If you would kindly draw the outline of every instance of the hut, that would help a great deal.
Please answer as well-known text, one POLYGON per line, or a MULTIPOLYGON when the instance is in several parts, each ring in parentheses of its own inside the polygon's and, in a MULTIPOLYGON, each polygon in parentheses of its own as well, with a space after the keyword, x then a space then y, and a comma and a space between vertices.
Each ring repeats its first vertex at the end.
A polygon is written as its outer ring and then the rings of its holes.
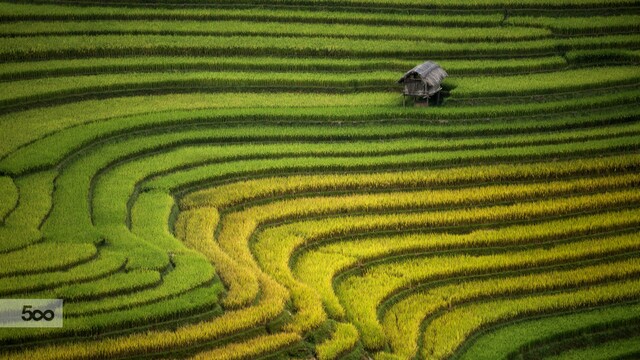
POLYGON ((423 104, 428 107, 429 98, 437 94, 437 99, 436 103, 440 103, 440 97, 441 83, 448 75, 444 69, 434 62, 428 60, 422 64, 418 65, 404 74, 397 82, 404 85, 403 94, 403 107, 405 104, 406 96, 412 96, 417 104, 423 104))

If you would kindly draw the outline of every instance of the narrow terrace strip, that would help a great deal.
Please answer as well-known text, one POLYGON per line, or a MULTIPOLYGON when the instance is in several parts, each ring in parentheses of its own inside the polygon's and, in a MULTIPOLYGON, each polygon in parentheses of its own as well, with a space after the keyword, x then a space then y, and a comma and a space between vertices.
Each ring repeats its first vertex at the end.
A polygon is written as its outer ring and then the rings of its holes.
MULTIPOLYGON (((154 57, 100 58, 60 60, 6 63, 0 67, 0 81, 9 81, 84 75, 92 75, 114 73, 133 73, 167 71, 252 71, 295 72, 311 72, 319 73, 332 72, 341 73, 373 71, 393 71, 402 72, 416 65, 414 60, 388 59, 333 59, 258 57, 154 57)), ((474 60, 459 60, 437 59, 450 75, 482 74, 497 73, 529 73, 537 71, 549 71, 561 69, 569 65, 566 60, 558 56, 530 59, 474 60)))
MULTIPOLYGON (((364 266, 393 262, 402 259, 404 255, 428 256, 429 255, 498 253, 509 247, 516 248, 564 241, 568 239, 613 234, 638 225, 637 209, 619 210, 610 209, 597 214, 566 214, 560 219, 537 219, 540 224, 522 223, 510 224, 506 222, 499 224, 473 224, 461 225, 456 228, 446 227, 426 228, 417 233, 402 229, 387 233, 376 234, 375 230, 364 233, 345 234, 339 237, 331 237, 321 231, 310 231, 304 234, 310 239, 309 243, 294 250, 289 261, 289 267, 300 280, 314 287, 321 296, 328 312, 333 316, 340 318, 344 317, 344 311, 334 293, 334 287, 346 276, 351 273, 359 273, 364 266), (598 221, 600 225, 592 229, 588 228, 591 221, 598 221), (319 270, 315 264, 333 263, 319 270), (525 235, 515 236, 510 234, 523 234, 518 231, 526 231, 525 235)), ((387 313, 387 306, 402 300, 406 293, 399 293, 385 300, 385 304, 379 308, 379 316, 387 313)))
POLYGON ((608 342, 591 347, 572 350, 553 356, 548 357, 549 360, 562 360, 579 358, 582 359, 604 359, 609 356, 616 356, 620 358, 632 358, 640 355, 640 337, 637 333, 625 339, 620 339, 608 342))
POLYGON ((40 359, 83 359, 89 354, 94 357, 107 358, 124 358, 171 351, 178 346, 186 348, 196 347, 200 344, 206 346, 208 342, 214 342, 219 339, 241 333, 242 330, 256 326, 265 320, 272 319, 280 313, 284 306, 284 300, 279 286, 268 279, 260 278, 263 285, 261 299, 253 306, 244 309, 226 312, 218 317, 202 323, 183 326, 174 331, 166 330, 134 334, 116 338, 106 338, 99 341, 88 341, 69 344, 51 345, 35 350, 30 350, 20 353, 9 354, 8 359, 20 359, 26 356, 36 356, 40 359))
MULTIPOLYGON (((637 226, 637 216, 623 210, 610 215, 605 211, 615 211, 612 209, 594 213, 572 212, 557 216, 536 216, 534 220, 542 222, 541 226, 531 224, 527 221, 504 221, 500 223, 475 221, 453 227, 445 225, 418 228, 420 232, 411 232, 412 225, 398 226, 388 233, 379 230, 388 228, 381 224, 364 224, 364 217, 351 217, 350 229, 341 229, 340 225, 347 226, 338 219, 310 220, 287 224, 273 224, 274 228, 260 229, 269 233, 260 236, 265 239, 278 234, 287 240, 287 244, 278 244, 278 248, 284 248, 283 252, 289 254, 289 260, 284 259, 300 278, 319 292, 332 315, 340 317, 345 315, 334 295, 332 287, 339 283, 343 277, 342 272, 359 274, 366 264, 377 265, 394 262, 403 259, 461 253, 478 255, 504 252, 510 249, 525 248, 566 242, 567 239, 589 237, 599 232, 615 234, 628 232, 624 228, 637 226), (507 240, 503 235, 520 229, 526 229, 533 232, 531 237, 519 237, 507 240), (603 225, 597 229, 585 230, 587 219, 603 219, 603 225), (560 230, 550 233, 546 225, 579 226, 574 230, 560 230), (332 266, 318 266, 324 256, 332 266), (292 233, 303 237, 304 244, 292 237, 292 233), (623 216, 618 222, 610 220, 616 214, 623 216), (481 246, 494 246, 484 250, 481 246), (347 256, 341 254, 352 254, 347 256)), ((376 219, 383 221, 392 217, 380 215, 376 219)), ((459 215, 463 217, 463 212, 458 211, 459 215)), ((441 214, 432 214, 437 217, 441 214)))
POLYGON ((27 292, 49 289, 64 285, 100 279, 123 270, 127 261, 126 257, 122 254, 102 250, 97 259, 63 271, 57 271, 46 273, 41 273, 36 275, 14 276, 0 279, 0 284, 3 295, 15 295, 27 292))
POLYGON ((70 285, 61 286, 51 290, 28 294, 36 298, 61 298, 71 302, 94 300, 104 297, 110 297, 122 294, 128 294, 158 286, 162 280, 160 273, 152 271, 143 270, 126 273, 117 273, 102 279, 89 282, 70 285))
MULTIPOLYGON (((243 238, 247 238, 250 234, 251 230, 251 228, 243 228, 242 231, 245 235, 233 235, 233 238, 236 239, 239 237, 243 238)), ((226 236, 221 233, 219 236, 219 241, 224 242, 223 238, 228 237, 226 236)), ((231 234, 235 231, 231 228, 226 227, 225 234, 226 234, 228 230, 231 234)), ((237 254, 239 251, 240 253, 244 250, 238 249, 237 249, 232 251, 232 252, 237 254)), ((233 227, 234 221, 235 220, 229 220, 229 226, 233 227)), ((224 246, 232 246, 231 244, 227 245, 224 246)), ((257 218, 256 220, 253 221, 257 221, 257 218)))
POLYGON ((552 35, 551 31, 537 27, 517 27, 499 28, 467 27, 455 28, 433 27, 402 27, 354 25, 289 23, 221 21, 216 22, 213 27, 211 23, 182 21, 178 22, 156 21, 124 21, 50 22, 41 21, 39 22, 17 22, 0 26, 0 37, 35 36, 119 35, 176 35, 199 36, 278 36, 301 37, 329 37, 359 39, 402 40, 428 40, 456 42, 530 40, 546 38, 552 35), (426 33, 421 36, 416 34, 421 31, 426 33))
MULTIPOLYGON (((299 0, 285 1, 275 4, 263 0, 255 1, 232 0, 221 3, 225 6, 236 6, 262 4, 268 4, 272 6, 292 7, 317 6, 342 7, 356 9, 366 8, 381 9, 412 9, 435 10, 466 10, 501 9, 505 8, 512 9, 517 9, 521 8, 555 10, 572 9, 608 8, 612 5, 618 7, 633 6, 634 2, 627 0, 617 0, 610 3, 604 3, 600 0, 590 0, 585 2, 571 1, 558 4, 542 0, 517 1, 511 0, 489 0, 472 4, 462 1, 437 1, 427 5, 417 0, 403 0, 399 1, 379 0, 337 0, 311 1, 299 0)), ((160 6, 189 6, 194 7, 211 6, 212 2, 196 0, 186 3, 176 3, 171 0, 161 0, 151 5, 160 6)), ((124 0, 110 0, 106 3, 114 5, 142 6, 144 3, 138 1, 124 0)), ((83 1, 65 0, 69 4, 92 4, 92 1, 83 1)))
MULTIPOLYGON (((391 115, 381 111, 379 121, 359 119, 368 123, 362 123, 356 119, 350 120, 350 115, 344 108, 334 113, 327 110, 324 117, 326 125, 305 123, 294 127, 288 124, 266 123, 258 127, 250 125, 227 127, 234 117, 252 118, 271 116, 264 110, 245 114, 234 111, 228 112, 216 110, 153 113, 146 115, 118 117, 107 121, 99 121, 88 124, 64 128, 29 142, 4 158, 0 164, 4 168, 23 173, 34 169, 57 166, 61 168, 73 158, 90 149, 111 142, 119 142, 130 136, 148 137, 162 133, 172 132, 177 134, 193 132, 198 129, 207 134, 210 142, 235 144, 244 142, 263 143, 282 141, 306 142, 324 141, 387 140, 413 137, 432 138, 456 138, 508 135, 525 132, 529 134, 554 133, 563 131, 634 122, 640 110, 615 107, 566 117, 557 116, 550 120, 497 120, 490 122, 439 123, 405 124, 399 119, 393 124, 381 126, 380 122, 391 115), (344 123, 339 129, 328 125, 330 119, 344 123), (57 151, 48 151, 54 147, 57 151)), ((280 116, 281 121, 299 114, 290 121, 300 123, 305 115, 302 109, 280 116)), ((395 116, 419 116, 414 112, 404 112, 395 116)))
POLYGON ((383 172, 356 174, 320 174, 314 175, 276 176, 259 179, 244 180, 190 192, 180 198, 180 208, 184 210, 204 206, 222 210, 249 205, 267 200, 303 195, 322 195, 328 193, 348 193, 367 192, 372 193, 381 191, 430 189, 435 190, 445 188, 452 189, 476 186, 480 187, 488 185, 519 183, 542 181, 548 182, 562 178, 566 180, 587 177, 603 176, 617 172, 633 172, 638 164, 638 155, 628 154, 597 159, 578 159, 548 163, 543 162, 524 164, 502 164, 482 166, 471 166, 452 168, 395 172, 383 172))
POLYGON ((283 11, 274 8, 258 9, 232 7, 212 9, 182 9, 178 10, 157 8, 145 8, 147 9, 90 6, 92 7, 77 7, 42 4, 17 4, 3 3, 0 7, 0 18, 4 21, 22 21, 101 20, 156 20, 211 21, 229 20, 244 21, 263 21, 287 23, 292 22, 334 24, 397 25, 432 26, 480 26, 493 27, 498 26, 503 18, 503 13, 460 15, 453 14, 443 15, 434 15, 424 14, 419 17, 404 14, 373 13, 340 11, 287 9, 283 11))
POLYGON ((97 97, 104 98, 158 93, 201 92, 284 92, 300 91, 322 93, 352 93, 360 91, 374 92, 387 91, 395 88, 394 79, 401 75, 390 72, 373 72, 365 74, 328 74, 300 73, 294 77, 287 73, 202 72, 176 74, 158 73, 115 75, 76 76, 72 77, 18 81, 4 84, 4 93, 0 95, 0 109, 6 112, 14 108, 23 110, 33 106, 50 106, 54 104, 80 101, 97 97))
MULTIPOLYGON (((79 160, 77 165, 74 165, 61 175, 63 181, 73 181, 73 178, 80 175, 72 175, 75 167, 79 167, 85 174, 89 169, 93 168, 93 174, 102 174, 106 168, 112 164, 121 163, 123 157, 127 160, 127 154, 134 149, 131 144, 128 146, 125 154, 121 154, 122 148, 117 144, 111 147, 103 148, 100 152, 88 157, 79 160), (80 164, 92 164, 90 168, 80 164)), ((238 161, 235 159, 240 159, 244 158, 243 154, 237 151, 241 150, 248 155, 251 155, 254 151, 258 151, 262 154, 259 158, 268 159, 264 152, 271 148, 274 152, 272 156, 280 157, 285 156, 283 159, 273 161, 286 164, 289 160, 285 157, 295 155, 300 146, 296 145, 291 145, 291 152, 280 145, 278 146, 244 147, 217 147, 219 150, 210 161, 217 162, 221 162, 220 166, 225 167, 224 163, 238 161), (283 153, 279 155, 283 150, 283 153)), ((193 158, 194 154, 199 154, 203 151, 209 154, 205 158, 198 156, 196 165, 201 164, 202 160, 213 155, 208 150, 214 147, 204 146, 206 147, 193 147, 179 148, 163 153, 152 153, 148 156, 133 158, 132 160, 149 162, 150 161, 158 162, 159 167, 155 172, 164 171, 170 171, 171 167, 175 167, 184 168, 184 157, 180 154, 191 154, 190 157, 193 158), (172 166, 168 160, 175 162, 169 159, 175 159, 181 162, 172 166)), ((364 150, 364 146, 368 146, 367 142, 361 146, 354 143, 348 145, 345 149, 341 150, 334 144, 330 145, 334 151, 339 151, 338 155, 342 154, 341 151, 350 152, 355 151, 354 156, 368 155, 359 153, 364 150)), ((557 145, 557 149, 553 146, 540 145, 542 146, 531 147, 531 151, 536 150, 545 152, 547 148, 551 153, 555 153, 563 147, 571 148, 573 146, 570 142, 568 145, 557 145)), ((136 162, 131 162, 127 167, 129 176, 135 176, 139 179, 144 177, 148 177, 154 174, 147 171, 145 174, 141 175, 136 174, 136 162)), ((73 187, 78 191, 90 190, 96 186, 90 184, 80 185, 77 181, 73 187)), ((332 153, 326 154, 324 152, 328 150, 327 146, 321 145, 315 155, 333 157, 332 153)), ((498 148, 493 150, 486 150, 487 155, 492 154, 498 155, 511 148, 502 149, 498 148)), ((141 139, 142 150, 146 148, 149 139, 141 139)), ((384 155, 390 150, 383 150, 389 146, 383 143, 380 155, 384 155)), ((414 155, 410 153, 409 155, 398 155, 399 158, 406 157, 410 162, 414 155)), ((356 157, 347 162, 352 163, 352 166, 356 166, 359 161, 356 157)), ((81 211, 84 206, 77 204, 76 208, 73 212, 81 211)), ((376 158, 365 158, 361 161, 365 164, 376 158)), ((482 154, 478 155, 478 151, 474 151, 474 158, 483 158, 482 154)), ((303 157, 311 155, 311 153, 302 153, 297 156, 303 157)), ((612 139, 608 139, 607 146, 615 143, 612 139)), ((596 144, 603 141, 601 140, 592 140, 591 143, 596 144)), ((458 151, 459 154, 466 154, 466 150, 458 151)), ((624 134, 620 141, 625 141, 626 134, 624 134)), ((149 164, 144 169, 152 168, 149 164)), ((450 156, 452 160, 458 156, 450 156)), ((133 191, 131 187, 126 193, 133 191)), ((95 180, 91 180, 91 183, 96 184, 95 180)), ((444 153, 445 157, 449 156, 448 153, 444 153)), ((527 157, 526 150, 523 156, 527 157)), ((369 146, 369 151, 374 150, 369 146)), ((335 166, 341 166, 339 162, 335 166)), ((65 186, 59 183, 58 186, 65 186)), ((54 207, 54 212, 58 211, 54 207)), ((344 160, 350 160, 345 157, 344 160)), ((450 154, 455 154, 455 151, 450 154)), ((437 162, 436 159, 432 160, 437 162)))
MULTIPOLYGON (((108 209, 109 216, 102 216, 101 209, 97 214, 95 208, 91 212, 93 218, 93 222, 97 224, 116 224, 120 219, 129 217, 129 213, 123 213, 121 210, 118 217, 114 211, 114 197, 119 198, 120 206, 130 202, 125 200, 130 196, 138 191, 135 187, 143 179, 154 176, 158 172, 171 172, 171 168, 166 168, 172 161, 173 156, 164 156, 156 153, 149 156, 131 159, 135 161, 120 162, 113 166, 109 166, 108 170, 99 170, 107 168, 98 168, 89 186, 89 196, 94 202, 93 206, 101 206, 98 204, 113 204, 107 206, 104 210, 108 209), (139 173, 140 161, 144 161, 148 164, 145 168, 143 173, 139 173), (161 162, 160 167, 153 170, 155 166, 150 166, 149 162, 156 163, 155 158, 161 162), (109 199, 101 202, 100 198, 109 199)), ((255 149, 264 154, 269 152, 265 147, 263 150, 255 149)), ((361 147, 356 143, 350 143, 350 145, 356 145, 355 150, 361 147)), ((184 151, 177 149, 176 154, 184 153, 184 151)), ((326 156, 321 151, 317 156, 326 156)), ((108 159, 101 159, 100 163, 110 160, 108 159)), ((389 150, 383 150, 382 154, 386 154, 389 150)), ((218 153, 220 155, 224 150, 221 149, 218 153)), ((176 155, 181 159, 185 159, 184 157, 176 155)), ((361 156, 357 152, 354 156, 361 156)), ((228 160, 234 161, 236 159, 232 158, 228 160)), ((222 162, 227 162, 223 157, 222 162)), ((249 151, 255 151, 250 147, 249 151)), ((348 148, 343 151, 350 151, 348 148)), ((290 154, 285 154, 285 156, 290 156, 290 154)), ((235 153, 232 149, 231 153, 235 153)))
MULTIPOLYGON (((353 181, 360 185, 365 186, 368 184, 379 184, 381 179, 384 184, 394 178, 390 186, 397 186, 401 185, 405 182, 418 185, 422 183, 426 185, 434 181, 439 184, 442 179, 438 171, 432 173, 428 172, 423 174, 419 172, 399 174, 395 173, 376 175, 357 175, 355 179, 345 177, 344 175, 335 177, 322 176, 322 180, 319 184, 316 180, 317 176, 307 176, 293 182, 291 191, 299 190, 301 188, 295 184, 300 180, 307 179, 309 180, 300 184, 302 187, 306 183, 313 187, 321 186, 321 189, 327 186, 330 188, 348 186, 353 181), (322 181, 328 181, 328 184, 322 184, 322 181), (340 185, 343 181, 347 181, 344 185, 340 185)), ((223 196, 219 196, 217 192, 204 191, 199 193, 194 194, 194 197, 188 197, 186 202, 183 200, 184 207, 191 208, 195 206, 215 206, 222 209, 227 206, 232 205, 236 205, 240 201, 247 201, 243 198, 235 200, 233 197, 223 196), (215 203, 210 203, 214 199, 218 199, 215 203)), ((522 169, 526 172, 519 175, 506 173, 505 175, 500 166, 487 168, 464 168, 457 170, 447 170, 447 174, 452 177, 450 180, 452 184, 457 184, 466 178, 464 175, 467 169, 471 180, 480 171, 491 178, 493 173, 497 171, 509 179, 517 179, 523 176, 527 178, 525 174, 528 170, 522 169)), ((592 165, 598 165, 591 160, 580 160, 578 161, 573 161, 569 164, 558 163, 553 165, 558 167, 556 170, 562 169, 565 175, 570 174, 579 169, 586 170, 592 165), (583 168, 586 164, 587 168, 583 168)), ((203 219, 207 224, 209 230, 198 230, 198 233, 213 234, 217 224, 217 212, 215 208, 204 208, 206 216, 203 219)), ((241 194, 244 192, 233 189, 234 185, 223 185, 219 190, 221 194, 241 194)), ((607 159, 601 165, 614 166, 619 169, 627 167, 621 163, 616 165, 617 160, 607 159)), ((545 174, 547 171, 556 172, 551 168, 543 170, 537 166, 547 167, 548 165, 539 164, 532 167, 533 175, 537 173, 541 170, 545 174)), ((207 247, 198 247, 199 250, 205 252, 207 247)), ((272 190, 267 187, 268 194, 273 194, 272 190)), ((488 179, 484 178, 474 181, 484 181, 488 179)), ((274 179, 281 185, 282 181, 274 179)), ((447 185, 449 180, 444 180, 447 185)), ((181 230, 181 225, 176 227, 181 230)), ((216 236, 220 236, 216 230, 216 236)), ((216 258, 220 261, 220 255, 216 258)), ((506 165, 502 165, 502 167, 509 167, 506 165)), ((596 171, 607 171, 604 169, 596 171)), ((250 182, 249 186, 253 186, 250 182)))
MULTIPOLYGON (((587 141, 582 143, 570 143, 559 145, 545 145, 520 148, 503 148, 480 150, 466 150, 437 153, 415 153, 403 155, 389 155, 356 157, 352 156, 336 157, 330 155, 326 157, 305 156, 286 158, 266 158, 219 163, 218 161, 205 161, 178 169, 174 168, 169 173, 160 171, 152 177, 148 178, 149 184, 146 188, 152 188, 175 192, 201 185, 229 181, 235 178, 261 177, 275 174, 277 172, 289 174, 294 173, 324 172, 329 173, 341 171, 358 172, 369 172, 379 170, 394 171, 412 169, 426 166, 439 168, 472 164, 485 165, 499 163, 539 161, 543 158, 551 156, 558 159, 589 157, 597 152, 610 154, 633 151, 637 148, 637 139, 633 137, 623 137, 616 139, 587 141)), ((78 189, 89 189, 86 184, 78 189)))
POLYGON ((609 329, 613 326, 622 326, 637 323, 637 316, 640 305, 636 300, 618 305, 607 305, 579 311, 552 314, 545 316, 534 316, 528 319, 498 326, 488 327, 470 340, 460 351, 456 353, 455 358, 467 360, 474 359, 484 360, 493 359, 506 360, 527 352, 527 349, 536 349, 549 343, 596 330, 609 329), (512 341, 503 341, 508 338, 512 341))
MULTIPOLYGON (((560 339, 552 340, 538 348, 533 347, 525 356, 532 356, 532 354, 544 354, 548 357, 559 356, 566 356, 565 354, 575 351, 580 352, 587 352, 587 348, 591 348, 589 352, 597 357, 606 353, 598 354, 602 351, 600 347, 605 346, 609 343, 626 342, 625 340, 630 339, 637 341, 636 337, 640 334, 640 329, 637 325, 633 324, 634 319, 631 317, 625 322, 611 322, 610 329, 604 329, 595 327, 591 330, 589 335, 575 336, 568 334, 566 339, 560 339), (589 340, 590 335, 593 340, 589 340)), ((623 354, 630 351, 622 350, 623 354)), ((635 348, 632 352, 638 352, 635 348)))
POLYGON ((575 289, 590 284, 605 283, 639 275, 636 266, 638 262, 637 253, 599 260, 595 262, 571 262, 557 266, 542 267, 529 270, 490 274, 489 276, 468 276, 420 284, 417 289, 408 290, 410 295, 392 306, 386 314, 382 323, 394 353, 403 357, 414 357, 420 343, 419 338, 423 333, 425 327, 435 316, 439 316, 453 308, 471 303, 484 302, 501 298, 508 298, 575 289), (419 303, 430 305, 420 307, 419 303))
POLYGON ((19 191, 14 182, 12 178, 7 176, 0 176, 0 224, 4 225, 6 217, 14 210, 18 203, 19 195, 19 191))
MULTIPOLYGON (((371 92, 390 91, 396 89, 395 80, 401 74, 390 72, 373 72, 348 74, 334 74, 298 73, 294 78, 288 73, 201 72, 188 72, 177 74, 155 73, 138 74, 79 76, 9 82, 4 85, 5 94, 0 94, 0 109, 7 111, 16 107, 22 110, 31 106, 49 106, 53 104, 79 101, 85 99, 136 95, 142 92, 148 93, 181 92, 259 92, 263 91, 278 92, 288 92, 297 91, 322 93, 343 92, 371 92)), ((493 81, 461 77, 444 86, 453 88, 451 95, 453 99, 476 97, 515 96, 567 92, 573 90, 591 89, 596 85, 602 88, 626 85, 636 85, 640 79, 640 73, 636 67, 606 67, 595 69, 580 69, 549 73, 503 77, 492 77, 493 81), (559 77, 573 78, 571 84, 553 82, 559 77)))
POLYGON ((549 73, 513 76, 494 76, 489 79, 471 78, 460 77, 450 84, 454 89, 450 91, 452 98, 504 96, 504 97, 536 94, 541 97, 549 93, 593 89, 596 85, 605 87, 619 85, 637 85, 640 78, 640 72, 636 66, 618 67, 586 68, 549 73), (553 81, 565 77, 571 80, 571 84, 560 84, 553 81))
MULTIPOLYGON (((500 121, 503 126, 519 127, 505 124, 504 120, 512 120, 516 117, 528 120, 544 120, 540 123, 530 122, 528 128, 541 129, 551 127, 561 130, 568 121, 571 129, 584 118, 608 108, 628 111, 626 105, 637 102, 640 95, 639 91, 628 91, 618 94, 596 95, 582 99, 561 100, 538 104, 499 105, 449 108, 432 108, 428 114, 418 109, 405 109, 387 105, 401 100, 396 94, 375 93, 338 95, 308 94, 250 94, 240 97, 236 94, 193 94, 120 98, 97 101, 83 101, 73 104, 11 113, 0 117, 0 129, 15 134, 0 144, 0 153, 5 154, 41 138, 64 129, 84 125, 109 128, 116 132, 123 123, 128 123, 127 128, 131 128, 133 120, 142 120, 140 127, 144 128, 154 124, 174 124, 183 119, 193 119, 197 122, 212 119, 229 124, 266 124, 309 125, 344 123, 357 124, 361 123, 382 124, 390 123, 442 125, 443 132, 450 125, 446 122, 461 121, 471 121, 470 129, 465 132, 473 135, 476 125, 491 133, 492 124, 481 125, 489 120, 500 121), (180 109, 184 112, 177 119, 169 109, 180 109), (274 96, 283 109, 276 109, 273 105, 274 96), (310 101, 313 97, 314 107, 305 106, 303 101, 310 101), (186 110, 200 110, 202 114, 188 114, 186 110), (260 108, 250 110, 247 101, 260 108), (559 126, 550 118, 564 123, 559 126), (109 122, 123 116, 115 123, 109 122)), ((5 173, 25 172, 5 167, 0 167, 5 173)), ((42 154, 38 155, 29 159, 40 158, 42 154)))
POLYGON ((574 50, 636 48, 640 43, 639 35, 604 36, 596 38, 588 37, 579 37, 567 39, 552 39, 504 42, 445 43, 447 42, 388 40, 384 41, 364 40, 350 40, 330 38, 316 38, 310 39, 294 37, 258 37, 236 36, 224 37, 196 36, 124 35, 74 36, 56 37, 0 38, 0 61, 6 62, 32 60, 45 60, 113 56, 182 56, 186 53, 196 56, 220 56, 224 55, 251 56, 256 54, 277 56, 302 57, 308 56, 319 57, 342 58, 346 57, 359 58, 399 57, 408 58, 441 57, 471 59, 494 58, 513 58, 516 52, 521 57, 539 57, 559 54, 558 49, 565 51, 574 50))
POLYGON ((36 351, 42 351, 41 345, 46 346, 50 344, 68 344, 81 339, 96 339, 91 335, 103 333, 128 334, 127 327, 131 327, 136 330, 150 330, 148 325, 159 324, 172 320, 177 320, 181 317, 189 317, 205 313, 212 315, 220 315, 221 313, 216 297, 219 287, 213 287, 202 287, 180 296, 164 299, 162 306, 155 304, 146 305, 142 304, 132 308, 125 309, 120 312, 98 315, 86 318, 75 318, 65 319, 66 326, 62 328, 43 328, 27 331, 23 329, 15 330, 5 336, 7 342, 17 345, 23 342, 36 351))
POLYGON ((577 17, 523 17, 518 16, 510 17, 505 23, 518 26, 535 26, 550 29, 556 34, 570 35, 601 34, 608 34, 616 32, 640 32, 640 27, 637 22, 640 21, 640 16, 636 15, 620 15, 616 16, 599 16, 577 17))
POLYGON ((376 318, 376 307, 388 296, 401 289, 408 288, 423 281, 459 274, 475 273, 476 274, 498 270, 520 269, 536 265, 560 264, 567 261, 601 257, 639 249, 632 243, 638 239, 637 234, 613 237, 605 241, 599 239, 559 245, 554 246, 548 250, 542 249, 534 249, 497 255, 444 257, 417 259, 377 266, 368 270, 364 275, 350 277, 339 284, 336 292, 342 300, 349 318, 353 321, 364 331, 363 339, 370 348, 379 348, 384 342, 383 330, 376 318), (364 288, 376 290, 375 295, 359 302, 354 296, 364 288))
MULTIPOLYGON (((500 301, 468 306, 468 307, 456 309, 446 315, 435 320, 432 325, 436 326, 447 320, 445 317, 464 316, 469 311, 477 311, 490 310, 487 315, 474 317, 462 325, 465 335, 480 328, 484 325, 494 324, 498 322, 524 316, 528 313, 539 313, 601 305, 603 303, 614 303, 632 299, 638 295, 633 293, 637 291, 638 279, 616 283, 608 284, 574 292, 556 294, 530 298, 515 299, 507 302, 500 301), (517 306, 520 310, 515 310, 517 306)), ((452 341, 446 341, 446 345, 435 351, 434 358, 440 358, 448 355, 459 344, 460 340, 456 339, 452 341)), ((434 337, 435 342, 440 342, 443 336, 447 336, 448 330, 439 333, 438 338, 434 337)), ((422 354, 428 354, 432 347, 428 347, 422 354)))
POLYGON ((78 265, 95 259, 98 254, 97 248, 92 244, 79 244, 49 243, 47 242, 33 245, 11 253, 0 255, 0 260, 3 264, 0 274, 0 278, 22 275, 29 275, 47 272, 66 270, 78 265), (58 254, 52 258, 50 254, 58 254), (71 250, 69 253, 65 250, 71 250))
MULTIPOLYGON (((79 213, 77 212, 82 210, 85 206, 78 202, 77 206, 74 206, 72 211, 78 213, 78 215, 75 220, 85 217, 79 213)), ((63 206, 61 209, 63 209, 67 208, 67 210, 65 210, 65 213, 72 210, 70 209, 73 207, 66 207, 62 205, 66 202, 72 199, 62 199, 62 198, 58 200, 60 206, 63 206)), ((50 222, 55 221, 56 216, 55 214, 62 210, 56 210, 55 206, 52 215, 53 216, 49 218, 50 222)), ((63 181, 73 180, 72 179, 72 178, 67 175, 64 176, 60 178, 63 179, 68 179, 63 181)), ((75 187, 78 189, 89 189, 92 187, 90 186, 83 186, 79 187, 75 187)), ((81 163, 88 161, 90 161, 94 163, 94 164, 98 164, 91 160, 84 158, 81 163)), ((166 165, 166 159, 161 159, 165 167, 166 165)), ((107 154, 103 151, 100 156, 101 157, 105 156, 107 154)), ((193 149, 185 149, 180 151, 188 151, 188 152, 192 150, 193 149)), ((61 184, 63 183, 58 182, 58 186, 60 186, 65 187, 61 184)), ((120 151, 118 147, 114 148, 118 151, 120 151)), ((610 145, 610 140, 606 143, 610 145)), ((122 204, 123 204, 127 203, 126 202, 125 200, 122 204)), ((88 214, 91 212, 87 211, 86 213, 88 214)), ((89 227, 86 228, 89 229, 89 227)), ((236 156, 238 155, 233 155, 236 156)), ((76 226, 78 225, 77 223, 76 226)))
MULTIPOLYGON (((321 224, 328 231, 325 236, 349 233, 357 230, 366 231, 388 228, 407 228, 412 226, 429 224, 433 226, 445 225, 452 221, 465 223, 469 221, 473 223, 486 221, 490 222, 515 218, 519 218, 521 210, 526 212, 528 217, 543 215, 538 211, 533 209, 540 204, 540 208, 548 207, 548 215, 555 214, 562 207, 570 203, 574 206, 581 207, 582 199, 566 199, 557 203, 547 202, 501 206, 479 210, 478 217, 468 211, 453 211, 449 213, 429 212, 403 214, 375 215, 351 215, 347 217, 323 219, 298 223, 284 227, 284 233, 278 235, 278 228, 268 230, 260 233, 254 244, 254 254, 261 264, 280 274, 288 265, 288 258, 292 255, 295 248, 312 239, 303 235, 307 229, 316 227, 309 223, 321 224), (515 212, 510 215, 505 215, 509 212, 515 212), (292 233, 299 234, 292 237, 292 233), (290 228, 296 229, 290 232, 290 228)), ((247 210, 227 216, 222 220, 226 222, 218 237, 221 247, 242 263, 253 268, 252 257, 246 248, 256 227, 267 222, 273 222, 294 214, 321 214, 326 217, 325 212, 347 212, 360 202, 343 199, 332 199, 331 204, 340 205, 344 201, 350 205, 343 208, 332 208, 319 212, 329 205, 315 199, 309 199, 307 203, 313 200, 314 207, 321 207, 317 210, 297 205, 303 200, 272 204, 247 210), (281 210, 276 214, 268 210, 276 207, 281 210), (247 224, 241 219, 252 219, 252 224, 247 224), (244 240, 238 243, 239 238, 244 240)), ((377 205, 391 209, 395 207, 384 203, 377 205)), ((572 211, 566 207, 564 211, 572 211)))

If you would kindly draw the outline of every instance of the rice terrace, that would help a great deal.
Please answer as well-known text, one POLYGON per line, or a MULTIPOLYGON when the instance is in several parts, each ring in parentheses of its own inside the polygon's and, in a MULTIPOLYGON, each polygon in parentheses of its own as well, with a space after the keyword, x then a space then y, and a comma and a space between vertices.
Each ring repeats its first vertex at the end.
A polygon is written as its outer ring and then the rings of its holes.
POLYGON ((352 360, 431 359, 469 360, 522 359, 640 359, 640 0, 3 0, 0 11, 0 359, 348 359, 352 360))

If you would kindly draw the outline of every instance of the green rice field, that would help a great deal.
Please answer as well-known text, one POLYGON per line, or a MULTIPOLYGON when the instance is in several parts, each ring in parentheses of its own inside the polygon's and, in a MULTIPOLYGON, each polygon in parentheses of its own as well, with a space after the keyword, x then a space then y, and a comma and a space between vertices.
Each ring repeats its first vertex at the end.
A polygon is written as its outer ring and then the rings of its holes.
POLYGON ((640 0, 220 0, 21 0, 0 2, 0 299, 64 299, 64 326, 56 328, 0 328, 0 359, 376 359, 506 359, 640 359, 640 0), (430 59, 447 71, 439 105, 419 106, 404 101, 398 80, 407 71, 430 59))

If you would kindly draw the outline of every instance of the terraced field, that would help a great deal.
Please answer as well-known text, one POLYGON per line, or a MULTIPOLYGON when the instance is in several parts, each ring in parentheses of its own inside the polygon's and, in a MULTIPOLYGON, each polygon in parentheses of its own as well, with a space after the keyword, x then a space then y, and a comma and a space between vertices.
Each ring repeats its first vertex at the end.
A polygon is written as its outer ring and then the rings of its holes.
POLYGON ((576 359, 640 358, 640 3, 635 0, 222 0, 158 1, 107 0, 101 1, 0 1, 0 298, 64 298, 64 328, 0 329, 0 359, 127 359, 132 358, 263 359, 576 359), (403 107, 398 80, 405 71, 426 60, 436 60, 448 73, 442 107, 403 107))

